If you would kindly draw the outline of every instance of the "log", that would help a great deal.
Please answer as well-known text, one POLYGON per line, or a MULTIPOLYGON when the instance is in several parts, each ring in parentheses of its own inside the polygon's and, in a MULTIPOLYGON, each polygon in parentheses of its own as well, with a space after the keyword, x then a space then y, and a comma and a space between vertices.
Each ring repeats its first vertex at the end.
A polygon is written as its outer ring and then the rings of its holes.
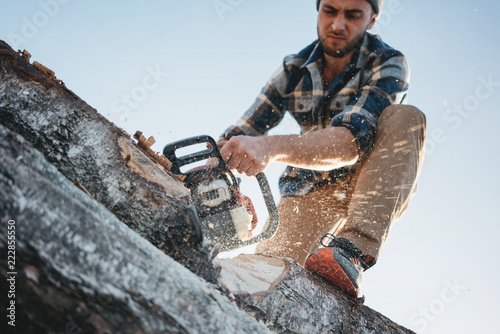
POLYGON ((0 254, 7 254, 7 225, 9 221, 15 226, 15 263, 8 269, 3 260, 0 269, 0 279, 2 319, 0 323, 0 333, 247 333, 272 333, 264 325, 240 310, 223 295, 214 284, 208 283, 163 253, 120 221, 103 206, 78 189, 40 154, 19 136, 0 126, 0 216, 3 231, 0 235, 0 254), (11 300, 15 300, 14 327, 7 323, 6 311, 11 300), (14 291, 15 298, 7 298, 7 291, 14 291), (14 286, 7 280, 14 278, 14 286))
POLYGON ((124 223, 160 249, 182 263, 192 271, 212 282, 216 280, 217 274, 210 261, 211 248, 199 246, 196 233, 188 219, 189 192, 182 184, 162 167, 149 159, 126 132, 113 124, 88 105, 56 78, 53 71, 44 70, 39 64, 36 68, 30 64, 29 53, 18 54, 4 42, 0 40, 0 124, 21 135, 37 149, 44 154, 45 158, 70 180, 107 208, 124 223))
POLYGON ((245 254, 231 259, 217 259, 216 263, 221 269, 220 285, 227 290, 240 307, 247 312, 252 314, 257 320, 265 322, 270 329, 278 333, 393 333, 414 333, 409 330, 393 322, 379 313, 363 305, 364 297, 355 299, 343 293, 329 283, 307 271, 291 259, 245 254))

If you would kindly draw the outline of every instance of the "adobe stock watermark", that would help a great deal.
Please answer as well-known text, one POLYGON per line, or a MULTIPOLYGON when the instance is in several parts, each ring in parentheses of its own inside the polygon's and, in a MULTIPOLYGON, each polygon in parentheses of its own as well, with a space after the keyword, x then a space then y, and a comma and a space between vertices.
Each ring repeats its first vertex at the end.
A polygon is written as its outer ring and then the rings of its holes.
POLYGON ((394 16, 402 14, 404 10, 400 0, 385 0, 384 3, 383 8, 375 24, 370 31, 370 33, 376 34, 380 33, 382 29, 390 25, 394 16))
MULTIPOLYGON (((456 130, 461 127, 465 119, 467 119, 480 109, 481 103, 491 98, 500 86, 500 82, 495 82, 492 74, 486 77, 482 76, 478 78, 479 83, 474 90, 474 93, 465 97, 461 103, 455 103, 452 107, 445 103, 445 107, 448 107, 443 115, 443 120, 452 130, 456 130)), ((426 155, 430 156, 435 152, 438 145, 446 142, 450 138, 445 128, 441 127, 435 129, 430 133, 428 135, 426 141, 426 155)))
POLYGON ((148 97, 150 93, 159 88, 165 81, 169 74, 161 69, 160 65, 156 65, 154 69, 148 65, 145 69, 146 73, 142 79, 141 84, 134 86, 129 93, 122 93, 119 98, 115 99, 111 104, 111 111, 119 115, 120 119, 125 121, 132 110, 137 109, 141 102, 145 101, 148 97))
POLYGON ((30 41, 36 37, 42 29, 48 25, 51 19, 57 16, 60 12, 62 6, 68 4, 72 0, 40 0, 37 4, 41 8, 30 17, 32 18, 25 17, 21 17, 22 25, 19 33, 13 32, 8 33, 7 37, 11 46, 15 49, 20 49, 30 41))
POLYGON ((457 279, 454 279, 452 283, 449 279, 444 281, 445 286, 441 291, 440 296, 430 301, 427 306, 420 308, 410 316, 410 325, 419 333, 421 333, 428 329, 429 325, 433 322, 437 320, 439 316, 445 312, 449 305, 454 303, 465 293, 469 291, 468 287, 459 283, 457 279))
POLYGON ((244 0, 213 0, 212 5, 214 8, 221 21, 224 21, 226 12, 232 12, 244 2, 244 0))

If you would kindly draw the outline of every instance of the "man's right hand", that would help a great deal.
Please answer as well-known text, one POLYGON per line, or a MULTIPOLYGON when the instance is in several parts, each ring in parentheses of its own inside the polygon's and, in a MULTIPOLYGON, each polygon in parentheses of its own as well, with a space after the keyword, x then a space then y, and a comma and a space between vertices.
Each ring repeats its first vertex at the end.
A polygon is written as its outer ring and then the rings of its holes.
POLYGON ((223 143, 220 151, 224 160, 230 169, 236 170, 241 174, 245 174, 248 176, 254 176, 264 171, 268 166, 271 161, 270 156, 270 150, 267 143, 270 137, 262 136, 255 137, 249 136, 235 136, 228 141, 223 143))
MULTIPOLYGON (((211 158, 207 160, 207 166, 217 166, 219 163, 218 159, 216 158, 211 158)), ((227 142, 227 140, 222 140, 217 142, 217 146, 219 149, 223 147, 227 142)), ((207 148, 210 148, 211 145, 208 142, 207 144, 207 148)))

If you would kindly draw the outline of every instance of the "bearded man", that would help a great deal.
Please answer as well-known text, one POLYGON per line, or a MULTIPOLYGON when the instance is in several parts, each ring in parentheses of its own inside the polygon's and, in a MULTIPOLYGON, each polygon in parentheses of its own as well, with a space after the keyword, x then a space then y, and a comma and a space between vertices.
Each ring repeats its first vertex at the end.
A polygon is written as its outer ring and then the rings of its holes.
POLYGON ((218 141, 222 156, 230 168, 251 176, 264 171, 271 162, 280 162, 289 165, 280 179, 281 200, 278 206, 280 225, 276 235, 271 239, 260 243, 257 248, 258 253, 291 258, 353 296, 359 296, 361 273, 375 264, 392 226, 401 216, 406 209, 411 196, 415 191, 424 156, 426 120, 424 114, 414 106, 405 105, 409 84, 409 67, 404 55, 383 42, 380 37, 367 32, 374 25, 382 8, 382 0, 317 0, 318 18, 318 39, 298 53, 284 58, 283 64, 267 83, 254 103, 235 125, 228 128, 218 141), (299 135, 267 136, 268 131, 280 122, 288 111, 302 128, 299 135))

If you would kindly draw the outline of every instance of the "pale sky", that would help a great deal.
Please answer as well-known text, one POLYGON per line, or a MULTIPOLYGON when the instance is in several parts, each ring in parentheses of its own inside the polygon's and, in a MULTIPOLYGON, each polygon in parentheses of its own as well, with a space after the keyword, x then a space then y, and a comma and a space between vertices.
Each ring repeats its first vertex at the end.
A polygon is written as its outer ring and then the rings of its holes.
MULTIPOLYGON (((374 29, 387 43, 403 52, 409 59, 411 70, 409 102, 425 112, 428 122, 427 154, 417 193, 404 216, 394 227, 377 265, 365 273, 363 287, 367 305, 402 325, 420 333, 493 333, 498 325, 490 310, 498 310, 500 295, 495 285, 500 279, 494 246, 498 241, 500 233, 497 189, 500 189, 500 177, 496 171, 499 155, 496 122, 500 122, 500 114, 494 111, 498 107, 500 88, 499 52, 497 18, 500 8, 498 1, 479 0, 471 2, 416 0, 386 0, 381 20, 374 29)), ((156 138, 155 150, 160 152, 165 144, 191 136, 206 134, 216 137, 249 107, 268 78, 280 66, 284 55, 298 52, 316 38, 316 16, 315 1, 293 0, 222 0, 162 1, 158 0, 92 1, 65 0, 5 1, 0 6, 0 38, 16 49, 27 49, 36 60, 54 70, 70 89, 105 116, 131 134, 138 130, 156 138)), ((284 166, 275 163, 266 173, 278 200, 277 180, 284 166)), ((298 127, 287 118, 274 133, 295 133, 298 127)), ((252 199, 259 197, 257 190, 250 190, 252 199)))

